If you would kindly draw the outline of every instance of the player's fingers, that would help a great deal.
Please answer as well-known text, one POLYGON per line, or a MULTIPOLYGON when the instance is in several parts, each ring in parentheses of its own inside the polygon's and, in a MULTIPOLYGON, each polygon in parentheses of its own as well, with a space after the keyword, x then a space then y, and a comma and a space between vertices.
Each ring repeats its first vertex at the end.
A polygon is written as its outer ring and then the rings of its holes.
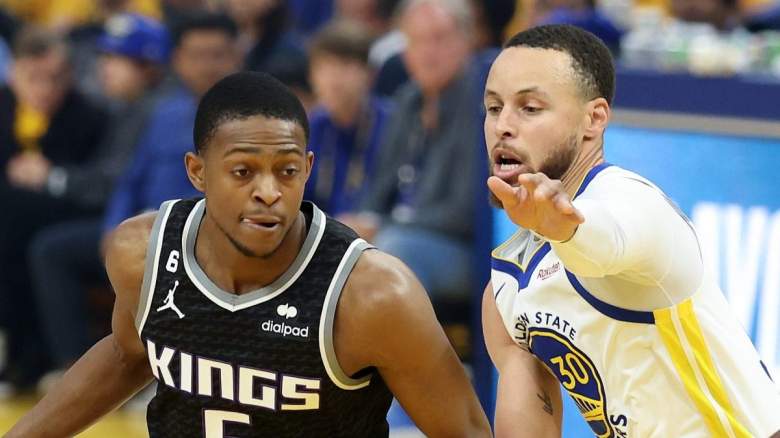
POLYGON ((534 199, 538 202, 553 201, 558 194, 556 187, 555 187, 548 182, 544 182, 537 186, 534 192, 534 199))
POLYGON ((494 176, 488 178, 487 184, 490 190, 499 200, 506 207, 515 205, 520 202, 522 193, 518 193, 518 190, 499 178, 494 176))
POLYGON ((540 173, 532 174, 534 173, 526 173, 518 176, 518 183, 525 187, 532 195, 538 186, 543 183, 546 178, 547 177, 540 173))
POLYGON ((561 213, 566 216, 571 220, 579 224, 584 223, 584 217, 580 211, 576 208, 568 197, 569 196, 557 196, 554 200, 554 204, 556 209, 561 213))
POLYGON ((562 213, 567 214, 571 214, 575 209, 571 201, 566 193, 557 192, 553 197, 552 201, 556 209, 562 213))

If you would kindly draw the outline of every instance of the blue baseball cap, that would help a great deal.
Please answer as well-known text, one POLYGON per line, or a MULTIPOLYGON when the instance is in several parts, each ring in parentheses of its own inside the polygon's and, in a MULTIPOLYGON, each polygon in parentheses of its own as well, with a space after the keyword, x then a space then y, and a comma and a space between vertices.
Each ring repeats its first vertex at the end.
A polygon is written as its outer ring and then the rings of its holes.
POLYGON ((126 56, 138 60, 162 64, 167 63, 170 50, 170 38, 167 29, 160 23, 152 19, 136 14, 119 14, 108 19, 106 23, 104 33, 98 40, 97 45, 102 52, 126 56))

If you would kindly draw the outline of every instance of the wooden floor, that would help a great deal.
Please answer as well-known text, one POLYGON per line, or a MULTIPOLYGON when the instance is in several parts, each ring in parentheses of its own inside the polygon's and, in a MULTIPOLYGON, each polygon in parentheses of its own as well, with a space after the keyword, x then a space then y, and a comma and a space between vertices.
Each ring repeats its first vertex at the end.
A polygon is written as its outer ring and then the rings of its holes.
MULTIPOLYGON (((89 429, 77 436, 81 438, 103 438, 107 437, 126 438, 148 438, 145 422, 145 416, 143 412, 134 412, 123 410, 111 414, 89 429)), ((31 397, 26 397, 0 402, 0 435, 5 432, 26 412, 31 408, 36 400, 31 397)))
MULTIPOLYGON (((148 438, 145 421, 145 414, 141 411, 135 411, 124 409, 111 414, 89 429, 76 437, 81 438, 148 438)), ((24 397, 0 402, 0 435, 4 434, 20 417, 32 407, 36 400, 31 397, 24 397)), ((420 438, 424 436, 412 426, 405 424, 400 427, 395 427, 391 433, 391 438, 420 438)))

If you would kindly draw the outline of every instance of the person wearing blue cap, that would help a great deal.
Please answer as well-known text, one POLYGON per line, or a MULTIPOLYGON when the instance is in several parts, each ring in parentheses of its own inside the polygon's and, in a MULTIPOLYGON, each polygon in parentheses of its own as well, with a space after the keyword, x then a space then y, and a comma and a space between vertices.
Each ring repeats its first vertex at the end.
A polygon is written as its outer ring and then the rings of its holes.
POLYGON ((139 62, 145 62, 157 64, 165 64, 168 60, 170 49, 170 43, 167 29, 160 23, 150 18, 135 14, 120 14, 109 19, 106 24, 104 33, 98 40, 98 48, 104 52, 117 54, 139 62))
MULTIPOLYGON (((47 172, 40 172, 35 188, 56 197, 70 200, 98 212, 103 210, 118 177, 127 166, 147 126, 156 103, 156 91, 164 74, 170 51, 170 38, 164 26, 154 20, 134 14, 119 14, 107 20, 104 34, 97 40, 100 56, 96 67, 102 93, 114 103, 112 117, 94 160, 80 166, 50 167, 47 172)), ((40 231, 33 240, 28 252, 38 316, 54 369, 65 368, 91 345, 86 287, 104 280, 99 248, 102 231, 102 215, 97 213, 94 217, 54 224, 40 231)), ((55 371, 46 375, 39 386, 45 387, 59 373, 55 371)))

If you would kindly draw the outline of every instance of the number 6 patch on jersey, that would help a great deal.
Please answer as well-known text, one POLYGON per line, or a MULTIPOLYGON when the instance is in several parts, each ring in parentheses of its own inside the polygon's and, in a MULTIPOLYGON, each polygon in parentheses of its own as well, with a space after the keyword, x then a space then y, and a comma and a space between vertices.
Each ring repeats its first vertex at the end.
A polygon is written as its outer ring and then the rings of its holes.
POLYGON ((615 436, 615 432, 608 420, 605 393, 602 381, 592 361, 580 350, 562 335, 552 330, 541 328, 530 328, 529 333, 529 346, 532 353, 544 363, 557 378, 572 397, 583 416, 597 437, 602 438, 610 438, 615 436))

